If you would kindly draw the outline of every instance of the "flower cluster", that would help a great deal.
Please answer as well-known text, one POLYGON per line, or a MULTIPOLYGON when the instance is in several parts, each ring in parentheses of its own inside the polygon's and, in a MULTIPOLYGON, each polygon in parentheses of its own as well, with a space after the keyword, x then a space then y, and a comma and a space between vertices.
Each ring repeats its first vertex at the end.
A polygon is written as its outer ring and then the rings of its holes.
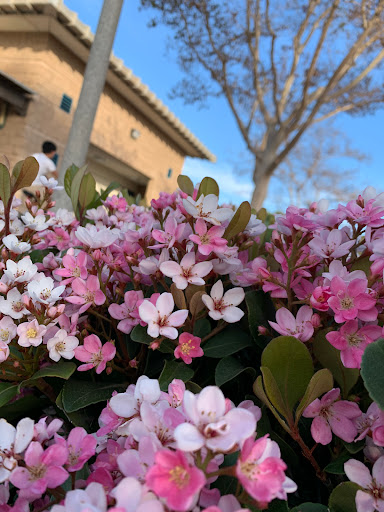
POLYGON ((0 480, 2 487, 0 511, 28 509, 28 504, 53 506, 52 512, 72 512, 76 510, 127 512, 204 511, 209 512, 241 509, 241 505, 234 495, 222 495, 214 485, 220 474, 232 474, 255 502, 265 506, 275 498, 286 500, 288 492, 296 491, 296 484, 284 474, 287 468, 281 457, 279 446, 266 435, 256 439, 256 427, 262 411, 248 400, 235 407, 216 386, 207 387, 196 396, 186 390, 183 381, 173 380, 167 392, 161 392, 158 381, 142 376, 123 393, 115 393, 99 417, 100 429, 93 436, 80 427, 75 427, 65 436, 62 432, 62 421, 56 419, 49 422, 44 418, 37 423, 28 418, 23 419, 14 427, 4 420, 0 420, 0 480), (18 490, 14 508, 7 505, 10 483, 18 490), (234 465, 222 465, 228 452, 236 452, 238 457, 234 465), (64 491, 67 480, 72 482, 72 490, 64 491), (76 482, 76 475, 80 470, 85 478, 76 482))

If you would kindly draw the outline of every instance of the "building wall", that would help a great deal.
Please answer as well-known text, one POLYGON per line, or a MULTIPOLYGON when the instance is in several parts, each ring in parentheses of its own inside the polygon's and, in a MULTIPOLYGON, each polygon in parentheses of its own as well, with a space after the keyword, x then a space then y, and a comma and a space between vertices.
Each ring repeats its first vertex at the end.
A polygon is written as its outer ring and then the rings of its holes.
MULTIPOLYGON (((80 93, 85 64, 53 37, 47 33, 4 33, 0 34, 0 69, 35 91, 37 95, 30 103, 26 118, 10 113, 5 126, 0 132, 0 152, 7 154, 9 159, 14 163, 39 150, 43 140, 52 140, 57 144, 59 155, 63 154, 72 119, 80 93), (59 108, 63 93, 71 97, 73 101, 70 115, 59 108)), ((184 159, 183 153, 176 145, 145 118, 123 97, 107 84, 100 100, 91 137, 91 143, 125 164, 150 178, 146 193, 147 200, 153 198, 162 190, 172 192, 177 188, 177 176, 181 171, 184 159), (134 141, 130 135, 133 128, 140 132, 140 137, 134 141), (167 178, 169 169, 173 169, 171 178, 167 178)), ((96 174, 100 175, 101 170, 95 168, 96 174)), ((104 185, 109 176, 102 180, 104 185)), ((120 181, 124 184, 124 177, 120 181)))

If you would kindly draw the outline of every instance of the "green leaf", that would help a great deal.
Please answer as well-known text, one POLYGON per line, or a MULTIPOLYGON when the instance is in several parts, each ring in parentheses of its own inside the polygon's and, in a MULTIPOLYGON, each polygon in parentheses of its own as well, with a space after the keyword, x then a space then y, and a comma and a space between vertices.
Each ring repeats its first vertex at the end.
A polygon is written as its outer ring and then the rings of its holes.
POLYGON ((207 318, 203 318, 198 320, 197 320, 194 325, 193 334, 198 337, 203 338, 208 335, 211 331, 211 325, 208 319, 207 318))
POLYGON ((184 382, 188 381, 192 378, 194 374, 194 370, 188 366, 184 363, 173 360, 174 361, 165 361, 163 369, 159 378, 159 383, 161 391, 167 391, 169 384, 175 379, 180 379, 184 382))
POLYGON ((230 326, 203 344, 204 355, 208 357, 217 358, 222 358, 233 354, 251 345, 252 341, 249 335, 237 327, 230 326))
POLYGON ((361 374, 366 388, 370 396, 378 405, 383 411, 384 409, 384 339, 381 339, 368 345, 365 350, 363 355, 361 369, 361 374))
POLYGON ((87 168, 87 163, 86 165, 82 167, 77 171, 72 180, 71 185, 71 191, 70 195, 74 211, 77 212, 78 210, 78 201, 80 188, 83 177, 87 168))
POLYGON ((332 492, 330 496, 329 502, 329 506, 330 512, 356 512, 356 506, 355 501, 356 493, 360 488, 358 485, 352 482, 345 482, 338 485, 332 492))
POLYGON ((105 201, 111 192, 115 190, 119 190, 121 187, 120 183, 116 182, 112 182, 107 188, 100 193, 100 194, 96 193, 94 200, 88 205, 87 209, 91 209, 96 208, 101 205, 102 205, 102 201, 105 201))
POLYGON ((254 383, 253 390, 255 394, 271 411, 282 427, 288 432, 291 431, 286 423, 281 417, 266 395, 263 385, 263 381, 261 376, 259 376, 254 383))
POLYGON ((346 398, 349 392, 356 383, 359 376, 359 370, 355 369, 345 368, 340 359, 340 352, 329 343, 325 336, 329 329, 320 331, 315 337, 313 345, 314 354, 323 367, 328 368, 331 372, 334 378, 338 383, 342 390, 343 397, 346 398))
POLYGON ((262 356, 262 366, 268 367, 276 381, 277 385, 280 390, 284 403, 291 411, 295 405, 303 396, 313 374, 313 364, 311 356, 307 348, 301 341, 294 337, 285 336, 281 336, 272 340, 263 351, 262 356))
POLYGON ((76 364, 72 362, 67 362, 61 361, 57 363, 50 366, 45 367, 38 371, 30 378, 20 383, 19 387, 19 391, 24 387, 31 385, 34 381, 40 378, 51 377, 62 378, 60 379, 68 380, 73 373, 75 372, 76 368, 76 364))
POLYGON ((333 388, 333 377, 331 373, 328 369, 324 368, 315 373, 311 379, 309 383, 306 391, 304 396, 301 401, 295 413, 296 421, 297 422, 301 416, 305 408, 317 398, 329 391, 333 388))
POLYGON ((327 465, 324 469, 325 472, 332 474, 337 474, 341 475, 345 474, 344 467, 345 462, 352 458, 350 453, 345 453, 327 465))
POLYGON ((248 321, 251 334, 260 348, 264 349, 268 342, 267 338, 259 334, 258 327, 261 326, 269 326, 268 319, 274 319, 275 313, 275 309, 269 295, 260 290, 256 291, 252 291, 245 294, 245 300, 248 311, 248 321))
POLYGON ((287 418, 291 416, 291 410, 284 401, 279 388, 275 379, 270 369, 262 366, 260 369, 262 373, 263 379, 263 384, 264 390, 269 400, 276 409, 280 414, 287 418))
POLYGON ((343 444, 349 453, 354 454, 358 453, 359 452, 364 449, 365 445, 365 441, 363 438, 363 440, 356 442, 348 443, 344 441, 342 441, 343 444))
POLYGON ((235 358, 231 356, 222 358, 216 367, 215 372, 215 382, 217 386, 221 386, 237 377, 242 373, 247 371, 252 374, 254 379, 256 373, 254 369, 250 367, 246 368, 235 358))
POLYGON ((6 404, 17 395, 18 391, 18 385, 16 384, 0 382, 0 407, 4 406, 6 404))
POLYGON ((51 405, 51 403, 48 399, 34 396, 35 395, 28 395, 5 405, 0 408, 0 417, 5 419, 10 422, 18 421, 20 419, 27 416, 32 418, 35 417, 40 418, 42 410, 46 407, 51 405))
POLYGON ((324 505, 317 503, 311 503, 307 502, 293 508, 292 508, 290 512, 328 512, 328 507, 324 505))
POLYGON ((147 327, 144 327, 140 325, 136 325, 133 329, 130 334, 131 340, 136 342, 138 343, 145 344, 149 345, 153 340, 154 342, 154 338, 153 338, 147 334, 147 327))
POLYGON ((370 268, 372 263, 369 258, 371 256, 367 256, 363 258, 356 261, 352 264, 351 271, 360 270, 362 270, 366 275, 369 279, 371 273, 370 268))
POLYGON ((37 161, 34 157, 30 156, 23 161, 21 168, 18 167, 13 169, 13 175, 16 180, 13 186, 13 193, 20 189, 31 186, 38 174, 39 169, 39 165, 37 161))
POLYGON ((225 231, 223 237, 228 240, 232 239, 246 228, 251 217, 251 207, 248 201, 244 201, 239 207, 236 211, 225 231))
POLYGON ((80 187, 79 192, 78 201, 82 210, 87 209, 88 205, 92 202, 95 196, 96 188, 96 183, 95 179, 92 174, 88 173, 83 176, 80 187))
POLYGON ((193 183, 189 177, 185 175, 179 175, 177 179, 177 182, 180 189, 181 190, 189 196, 192 196, 194 191, 194 187, 193 183))
POLYGON ((0 163, 0 198, 3 202, 5 207, 8 203, 10 198, 11 190, 11 184, 9 171, 5 165, 0 163))
POLYGON ((268 512, 289 512, 288 505, 286 501, 285 501, 277 499, 274 500, 268 504, 268 512))
POLYGON ((62 404, 65 411, 69 413, 77 411, 90 405, 108 400, 111 396, 113 391, 118 389, 124 387, 122 384, 116 383, 109 384, 84 381, 73 379, 66 382, 63 388, 62 399, 62 404))
POLYGON ((217 183, 214 179, 209 177, 205 177, 201 182, 198 191, 197 196, 197 200, 203 193, 204 197, 205 197, 210 194, 215 194, 213 195, 219 196, 219 187, 217 183))
POLYGON ((75 164, 72 164, 66 171, 64 179, 64 185, 65 191, 70 198, 71 196, 71 187, 74 176, 75 176, 79 169, 75 164))

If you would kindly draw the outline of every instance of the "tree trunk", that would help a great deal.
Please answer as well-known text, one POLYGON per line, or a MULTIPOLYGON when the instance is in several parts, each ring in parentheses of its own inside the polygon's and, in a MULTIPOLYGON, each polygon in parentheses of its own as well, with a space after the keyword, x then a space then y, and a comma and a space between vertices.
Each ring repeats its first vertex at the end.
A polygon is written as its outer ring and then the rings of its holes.
POLYGON ((255 189, 254 190, 251 203, 251 207, 258 211, 262 206, 267 194, 268 188, 269 183, 271 178, 271 175, 264 172, 259 172, 262 170, 260 169, 257 171, 255 171, 254 176, 255 189))

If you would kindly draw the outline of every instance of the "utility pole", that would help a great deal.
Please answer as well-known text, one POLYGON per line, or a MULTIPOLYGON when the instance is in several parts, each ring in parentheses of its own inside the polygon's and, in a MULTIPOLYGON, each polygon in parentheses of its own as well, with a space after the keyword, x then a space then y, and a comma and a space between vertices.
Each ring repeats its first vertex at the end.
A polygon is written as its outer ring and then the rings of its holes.
MULTIPOLYGON (((85 70, 82 88, 74 116, 67 143, 60 168, 59 183, 63 185, 66 169, 73 163, 79 166, 84 165, 88 151, 91 133, 100 97, 103 91, 109 64, 110 56, 123 2, 123 0, 104 0, 96 32, 85 70)), ((70 198, 62 190, 55 197, 57 207, 72 209, 70 198)))

